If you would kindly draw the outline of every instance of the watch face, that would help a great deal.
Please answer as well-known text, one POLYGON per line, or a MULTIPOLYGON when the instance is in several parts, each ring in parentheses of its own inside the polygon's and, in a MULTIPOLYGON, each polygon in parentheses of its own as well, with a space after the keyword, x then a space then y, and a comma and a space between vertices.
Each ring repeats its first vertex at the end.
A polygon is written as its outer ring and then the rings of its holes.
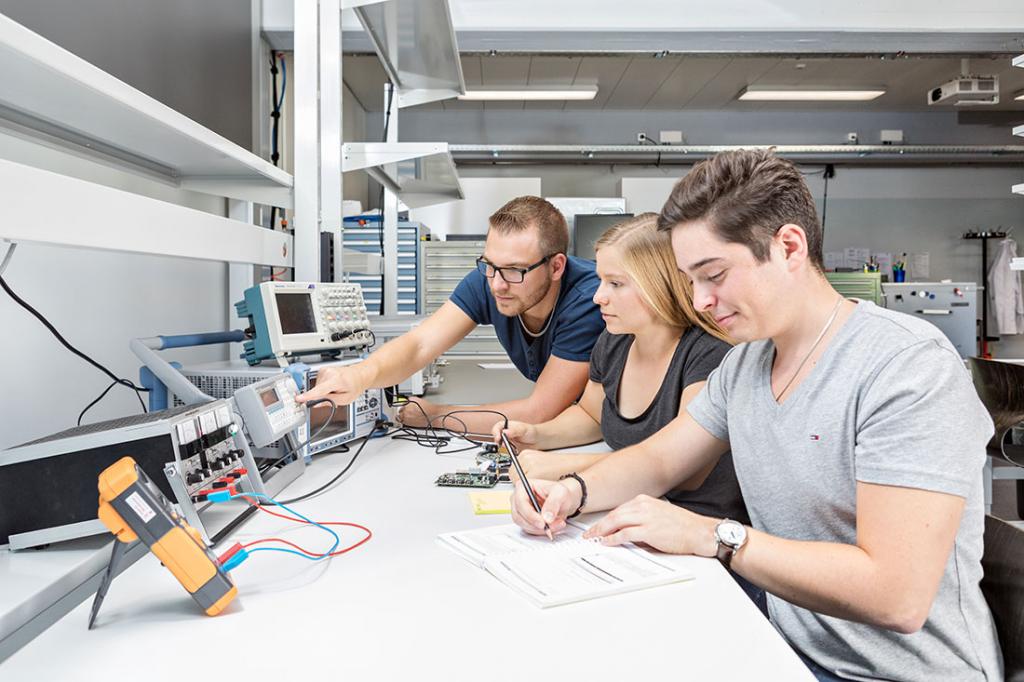
POLYGON ((724 522, 718 525, 716 531, 721 541, 731 546, 736 547, 743 543, 746 537, 746 529, 738 522, 728 521, 730 522, 724 522))

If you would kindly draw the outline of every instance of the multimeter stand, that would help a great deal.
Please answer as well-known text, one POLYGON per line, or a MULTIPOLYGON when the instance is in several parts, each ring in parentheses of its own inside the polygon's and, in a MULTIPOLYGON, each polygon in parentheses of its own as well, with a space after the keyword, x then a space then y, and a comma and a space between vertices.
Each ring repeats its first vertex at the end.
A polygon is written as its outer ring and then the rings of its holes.
POLYGON ((136 545, 139 541, 129 543, 125 543, 115 539, 110 560, 103 579, 96 593, 91 609, 88 625, 88 629, 92 630, 100 608, 107 592, 113 579, 117 574, 118 565, 130 549, 136 545))

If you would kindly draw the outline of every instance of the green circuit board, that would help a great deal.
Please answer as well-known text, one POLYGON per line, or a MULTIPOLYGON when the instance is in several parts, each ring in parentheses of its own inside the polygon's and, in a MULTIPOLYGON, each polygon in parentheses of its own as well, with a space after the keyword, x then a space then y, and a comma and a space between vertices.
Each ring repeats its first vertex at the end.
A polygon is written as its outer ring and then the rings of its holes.
POLYGON ((476 463, 482 463, 486 461, 493 461, 499 469, 508 469, 511 465, 511 456, 506 452, 481 452, 476 455, 476 463))
POLYGON ((435 485, 447 487, 465 487, 488 488, 494 487, 498 481, 498 475, 493 472, 476 472, 472 473, 449 473, 441 474, 435 482, 435 485))

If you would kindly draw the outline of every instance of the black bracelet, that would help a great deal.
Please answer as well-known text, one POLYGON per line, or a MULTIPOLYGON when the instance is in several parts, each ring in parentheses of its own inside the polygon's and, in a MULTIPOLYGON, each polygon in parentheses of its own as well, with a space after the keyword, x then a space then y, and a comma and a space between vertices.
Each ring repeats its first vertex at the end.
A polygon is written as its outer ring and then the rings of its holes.
POLYGON ((585 482, 579 474, 575 472, 573 472, 562 475, 559 480, 563 480, 567 478, 573 478, 578 482, 581 488, 581 501, 575 512, 568 516, 567 519, 571 519, 574 518, 580 514, 587 501, 587 487, 585 482))

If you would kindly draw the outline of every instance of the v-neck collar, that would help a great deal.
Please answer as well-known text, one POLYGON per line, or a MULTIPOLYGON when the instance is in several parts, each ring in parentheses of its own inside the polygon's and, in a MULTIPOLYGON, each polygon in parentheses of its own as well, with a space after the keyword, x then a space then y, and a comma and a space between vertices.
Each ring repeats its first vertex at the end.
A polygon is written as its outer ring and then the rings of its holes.
POLYGON ((664 394, 671 369, 675 362, 678 355, 681 351, 683 344, 683 340, 692 327, 683 331, 677 342, 658 389, 645 409, 638 415, 634 417, 626 417, 623 413, 620 399, 621 389, 626 367, 629 359, 629 354, 635 342, 635 335, 630 335, 630 339, 626 348, 625 357, 615 389, 615 398, 614 406, 619 418, 628 423, 637 423, 642 421, 647 417, 660 396, 664 394))
POLYGON ((824 351, 809 373, 800 383, 790 390, 788 397, 781 403, 776 401, 771 384, 771 377, 772 367, 776 353, 774 343, 767 340, 768 350, 764 354, 761 367, 760 392, 772 409, 778 412, 786 411, 793 404, 800 402, 806 392, 810 390, 808 386, 818 379, 822 367, 834 353, 834 349, 842 342, 850 332, 851 324, 861 312, 863 306, 868 304, 864 301, 857 301, 857 306, 826 346, 824 351))

